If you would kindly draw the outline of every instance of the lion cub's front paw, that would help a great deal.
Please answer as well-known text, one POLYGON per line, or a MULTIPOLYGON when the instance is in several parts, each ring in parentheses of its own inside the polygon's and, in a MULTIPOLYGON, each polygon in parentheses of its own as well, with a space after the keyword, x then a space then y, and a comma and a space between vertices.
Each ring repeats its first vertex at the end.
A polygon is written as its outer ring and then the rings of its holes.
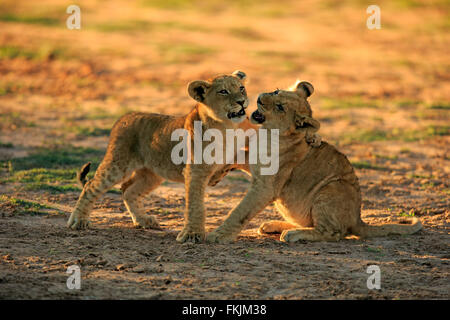
POLYGON ((289 243, 296 242, 300 240, 301 240, 300 233, 296 230, 287 230, 283 231, 280 237, 280 241, 289 243))
POLYGON ((151 215, 148 216, 147 215, 143 216, 137 217, 135 222, 134 225, 139 228, 151 229, 162 230, 155 216, 151 215))
POLYGON ((187 242, 198 243, 202 242, 205 238, 205 232, 203 231, 195 231, 190 228, 185 227, 178 235, 176 239, 178 242, 182 243, 187 242))
POLYGON ((78 214, 76 214, 72 213, 67 223, 67 225, 70 229, 75 230, 81 230, 85 229, 89 227, 90 223, 89 219, 86 218, 78 214))
POLYGON ((229 234, 224 234, 219 231, 216 230, 208 234, 206 238, 206 241, 210 243, 217 243, 224 244, 233 242, 235 239, 235 237, 233 235, 229 234))

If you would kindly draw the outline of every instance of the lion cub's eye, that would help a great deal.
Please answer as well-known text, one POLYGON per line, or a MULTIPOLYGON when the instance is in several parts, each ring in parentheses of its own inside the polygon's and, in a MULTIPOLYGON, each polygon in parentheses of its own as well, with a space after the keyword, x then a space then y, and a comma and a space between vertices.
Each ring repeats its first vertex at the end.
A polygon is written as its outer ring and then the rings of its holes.
POLYGON ((241 92, 244 92, 245 91, 245 87, 243 86, 241 86, 240 89, 241 92))
POLYGON ((280 111, 284 111, 284 108, 282 104, 276 104, 277 109, 280 111))
POLYGON ((227 95, 229 92, 227 90, 223 89, 217 92, 220 94, 227 95))

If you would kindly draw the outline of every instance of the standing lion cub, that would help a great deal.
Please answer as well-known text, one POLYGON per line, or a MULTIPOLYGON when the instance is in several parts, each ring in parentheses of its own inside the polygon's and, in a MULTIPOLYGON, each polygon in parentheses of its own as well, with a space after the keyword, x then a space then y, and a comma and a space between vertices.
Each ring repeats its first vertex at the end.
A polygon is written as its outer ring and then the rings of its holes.
POLYGON ((222 225, 206 237, 209 242, 228 242, 234 240, 245 224, 254 216, 268 205, 273 202, 286 221, 271 221, 263 223, 259 229, 259 233, 281 233, 281 241, 294 242, 301 240, 318 241, 337 241, 350 234, 366 237, 374 237, 392 234, 413 234, 423 227, 416 217, 408 224, 367 225, 360 219, 361 203, 361 195, 358 179, 347 157, 325 142, 319 147, 314 148, 306 142, 307 137, 318 131, 320 124, 312 116, 312 112, 307 99, 314 91, 313 86, 307 82, 299 82, 292 91, 277 90, 271 93, 262 93, 257 100, 258 109, 251 116, 252 121, 261 124, 263 129, 279 129, 279 171, 274 175, 260 175, 260 164, 250 165, 252 180, 250 188, 242 201, 229 215, 222 225))
POLYGON ((226 129, 235 129, 247 118, 245 110, 248 105, 247 93, 244 86, 246 75, 241 71, 236 71, 230 75, 221 75, 207 81, 200 80, 191 82, 188 86, 189 95, 198 102, 192 111, 185 116, 179 117, 158 114, 140 113, 132 113, 122 116, 115 124, 112 129, 106 153, 92 180, 84 181, 90 167, 85 165, 78 179, 85 185, 76 206, 69 219, 67 225, 73 229, 83 229, 89 225, 89 215, 96 200, 115 184, 122 182, 121 187, 125 204, 134 224, 146 228, 160 228, 154 215, 146 215, 142 207, 142 198, 157 188, 164 179, 185 183, 186 199, 185 224, 177 238, 179 242, 190 241, 199 242, 205 238, 205 219, 204 198, 205 188, 208 183, 213 184, 231 169, 240 166, 232 164, 204 164, 174 164, 171 158, 172 149, 180 142, 171 140, 172 133, 178 129, 186 129, 193 138, 194 121, 201 121, 203 131, 213 128, 225 135, 226 129))

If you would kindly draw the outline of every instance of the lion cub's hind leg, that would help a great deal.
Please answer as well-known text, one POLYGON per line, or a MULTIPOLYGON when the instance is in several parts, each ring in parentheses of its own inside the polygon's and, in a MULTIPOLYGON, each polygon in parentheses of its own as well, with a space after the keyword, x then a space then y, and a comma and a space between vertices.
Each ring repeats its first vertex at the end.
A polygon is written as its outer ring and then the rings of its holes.
POLYGON ((284 221, 272 220, 262 223, 258 230, 258 234, 262 235, 266 234, 281 233, 285 230, 293 229, 298 227, 297 225, 284 221))
POLYGON ((135 226, 145 228, 160 229, 159 223, 154 215, 146 215, 143 208, 143 198, 160 185, 163 180, 162 178, 155 174, 149 169, 144 168, 135 171, 132 175, 131 178, 123 183, 121 189, 122 189, 124 202, 135 226))
POLYGON ((349 233, 352 226, 356 224, 358 219, 360 210, 359 191, 353 186, 347 182, 343 181, 334 181, 323 187, 316 195, 312 205, 311 212, 313 228, 298 228, 284 231, 280 238, 281 241, 290 242, 294 242, 302 240, 313 241, 338 241, 345 238, 349 233))
POLYGON ((89 216, 95 202, 106 192, 117 183, 119 183, 127 174, 127 168, 121 168, 112 161, 108 159, 104 159, 97 170, 92 180, 87 181, 83 188, 75 208, 70 217, 67 224, 72 229, 86 229, 89 225, 89 216))

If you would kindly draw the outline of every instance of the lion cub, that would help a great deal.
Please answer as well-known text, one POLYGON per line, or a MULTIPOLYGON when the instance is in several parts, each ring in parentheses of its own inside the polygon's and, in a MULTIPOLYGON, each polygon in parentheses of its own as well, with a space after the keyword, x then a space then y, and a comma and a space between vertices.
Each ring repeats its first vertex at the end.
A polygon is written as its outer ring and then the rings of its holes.
POLYGON ((194 121, 201 121, 203 131, 212 128, 217 129, 225 135, 226 129, 235 129, 247 118, 245 110, 249 104, 246 90, 244 86, 246 77, 243 71, 236 71, 230 75, 221 75, 206 81, 199 80, 191 82, 188 86, 189 95, 198 102, 190 113, 182 117, 145 113, 132 113, 122 116, 115 124, 112 129, 106 153, 92 180, 86 182, 85 177, 89 170, 89 165, 84 167, 78 179, 85 185, 67 224, 71 229, 83 229, 89 225, 89 215, 96 200, 115 184, 123 182, 121 187, 125 204, 134 224, 146 228, 160 228, 154 215, 146 215, 142 207, 142 198, 158 187, 164 179, 185 183, 186 197, 185 226, 176 239, 181 242, 188 240, 196 242, 203 240, 205 233, 205 219, 204 198, 205 188, 208 183, 214 184, 230 170, 239 166, 232 164, 174 164, 171 158, 172 148, 180 142, 171 140, 172 133, 177 129, 185 129, 192 134, 194 129, 194 121))
POLYGON ((209 242, 228 242, 234 240, 240 231, 249 220, 273 201, 286 221, 271 221, 263 223, 259 229, 259 233, 281 233, 281 241, 294 242, 301 240, 318 241, 337 241, 350 234, 366 237, 374 237, 392 234, 413 234, 423 227, 416 217, 408 224, 367 225, 360 219, 361 203, 361 195, 358 179, 348 159, 334 147, 325 142, 319 147, 313 148, 305 141, 307 136, 319 130, 320 123, 312 117, 312 112, 307 99, 314 91, 313 86, 307 82, 298 82, 292 91, 277 90, 271 93, 262 93, 257 100, 258 109, 251 116, 252 121, 261 124, 263 129, 279 129, 279 172, 273 175, 260 175, 260 164, 250 165, 252 180, 250 188, 242 201, 229 215, 222 225, 206 237, 209 242))

